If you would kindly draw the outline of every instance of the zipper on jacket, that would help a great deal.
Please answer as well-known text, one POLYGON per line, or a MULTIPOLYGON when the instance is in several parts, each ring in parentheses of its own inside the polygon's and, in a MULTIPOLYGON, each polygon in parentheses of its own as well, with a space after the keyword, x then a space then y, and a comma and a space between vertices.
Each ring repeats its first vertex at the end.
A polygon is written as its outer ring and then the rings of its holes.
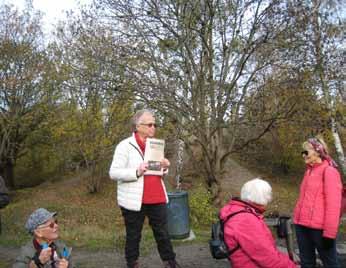
MULTIPOLYGON (((307 168, 309 169, 304 173, 303 182, 301 183, 306 183, 308 182, 304 181, 304 179, 307 174, 308 173, 310 177, 312 169, 311 168, 307 168)), ((298 218, 297 216, 298 223, 300 220, 301 216, 302 204, 300 204, 299 209, 298 218)), ((304 191, 302 198, 302 202, 299 203, 304 203, 305 198, 306 194, 306 191, 304 191)))
POLYGON ((142 153, 135 145, 130 142, 128 143, 132 146, 133 146, 140 155, 143 160, 144 160, 144 157, 142 153))

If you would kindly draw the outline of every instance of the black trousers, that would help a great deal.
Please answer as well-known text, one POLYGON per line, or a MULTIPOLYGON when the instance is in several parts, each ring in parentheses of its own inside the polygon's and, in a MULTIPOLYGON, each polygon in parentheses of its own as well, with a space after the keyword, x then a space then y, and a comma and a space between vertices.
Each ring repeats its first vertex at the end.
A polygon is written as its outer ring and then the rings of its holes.
POLYGON ((334 242, 332 248, 328 249, 323 249, 322 243, 322 235, 323 231, 321 230, 309 228, 301 225, 295 225, 297 240, 300 254, 301 268, 316 268, 316 255, 315 250, 317 249, 318 252, 323 264, 323 267, 328 268, 339 268, 340 266, 338 260, 336 248, 336 243, 334 242))
POLYGON ((145 217, 146 215, 149 220, 149 224, 152 229, 157 246, 158 251, 160 256, 163 261, 174 260, 175 258, 175 254, 168 234, 167 221, 167 209, 166 204, 142 204, 141 211, 132 211, 121 207, 122 215, 123 215, 126 229, 126 234, 125 255, 128 267, 131 267, 135 261, 139 258, 139 246, 141 239, 141 234, 145 217))

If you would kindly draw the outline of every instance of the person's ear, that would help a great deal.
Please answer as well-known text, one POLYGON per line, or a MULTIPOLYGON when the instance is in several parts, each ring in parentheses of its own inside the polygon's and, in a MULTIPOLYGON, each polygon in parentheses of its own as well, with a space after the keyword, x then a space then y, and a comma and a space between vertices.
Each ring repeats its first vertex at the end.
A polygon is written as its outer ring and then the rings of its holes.
POLYGON ((38 229, 36 229, 36 231, 35 229, 33 233, 35 237, 42 238, 42 235, 40 230, 38 229))

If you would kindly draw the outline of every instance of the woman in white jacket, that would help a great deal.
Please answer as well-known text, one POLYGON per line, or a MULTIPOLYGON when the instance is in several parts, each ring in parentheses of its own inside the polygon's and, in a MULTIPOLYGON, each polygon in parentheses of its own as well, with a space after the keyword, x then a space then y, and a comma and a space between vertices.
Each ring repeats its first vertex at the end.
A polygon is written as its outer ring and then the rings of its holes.
MULTIPOLYGON (((167 226, 167 210, 166 205, 168 198, 162 176, 143 175, 149 165, 144 160, 145 145, 146 139, 154 137, 156 129, 156 125, 154 115, 150 110, 141 110, 134 115, 133 120, 135 130, 132 136, 120 142, 116 147, 112 163, 110 169, 110 178, 117 181, 118 185, 117 195, 117 199, 123 215, 126 229, 126 234, 125 257, 129 268, 139 267, 138 259, 139 257, 139 246, 141 238, 141 233, 145 217, 147 216, 155 238, 160 256, 164 263, 165 267, 178 267, 175 259, 175 255, 169 238, 167 226)), ((167 159, 162 159, 161 164, 162 168, 167 171, 170 163, 167 159)))

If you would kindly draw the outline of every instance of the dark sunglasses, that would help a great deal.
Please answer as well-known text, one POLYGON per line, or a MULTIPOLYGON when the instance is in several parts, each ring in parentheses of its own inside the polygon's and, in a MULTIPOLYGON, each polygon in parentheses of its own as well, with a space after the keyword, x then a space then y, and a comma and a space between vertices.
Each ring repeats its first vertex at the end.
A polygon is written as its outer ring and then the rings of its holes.
POLYGON ((156 123, 150 123, 146 124, 143 123, 139 125, 144 125, 150 128, 155 127, 156 128, 157 127, 156 123))
POLYGON ((306 150, 305 150, 301 152, 301 155, 304 156, 308 156, 309 154, 310 153, 306 150))
POLYGON ((48 227, 52 229, 54 228, 54 226, 58 224, 58 220, 56 219, 49 224, 49 225, 40 226, 37 228, 44 228, 48 227))

